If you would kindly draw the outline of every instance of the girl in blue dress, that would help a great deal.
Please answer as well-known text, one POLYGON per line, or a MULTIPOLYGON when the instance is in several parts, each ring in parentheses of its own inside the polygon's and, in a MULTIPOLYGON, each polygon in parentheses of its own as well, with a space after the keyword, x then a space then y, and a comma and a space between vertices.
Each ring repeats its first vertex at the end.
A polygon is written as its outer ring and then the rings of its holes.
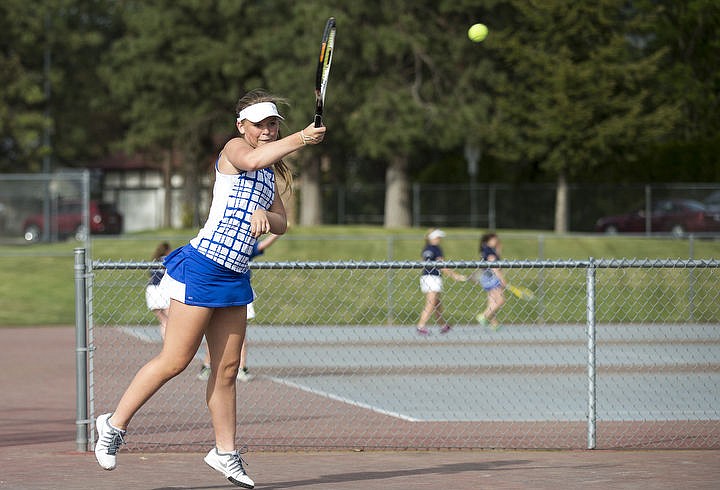
MULTIPOLYGON (((488 297, 486 310, 476 316, 478 321, 483 326, 490 327, 494 330, 498 331, 501 327, 495 315, 505 303, 504 291, 506 284, 503 273, 499 268, 488 268, 484 270, 480 280, 481 285, 486 292, 488 297)), ((487 233, 481 237, 480 246, 480 253, 483 261, 493 262, 500 260, 501 244, 498 236, 494 233, 487 233)))
POLYGON ((254 482, 246 475, 240 455, 236 448, 236 379, 246 327, 247 306, 255 297, 251 287, 248 263, 258 238, 265 233, 284 234, 287 228, 286 212, 278 191, 276 175, 280 176, 288 188, 291 184, 291 175, 281 159, 309 144, 318 144, 323 140, 326 128, 310 126, 281 139, 279 130, 282 118, 277 109, 277 98, 259 90, 247 94, 238 101, 235 125, 239 134, 224 146, 215 165, 215 181, 210 212, 205 225, 190 243, 172 252, 165 260, 166 272, 161 283, 171 299, 163 346, 160 353, 139 370, 120 400, 114 412, 97 417, 98 440, 95 450, 97 460, 104 469, 113 470, 116 465, 116 455, 132 417, 160 387, 187 367, 205 335, 212 365, 207 387, 206 397, 215 436, 215 447, 205 456, 205 462, 237 486, 253 488, 254 482))

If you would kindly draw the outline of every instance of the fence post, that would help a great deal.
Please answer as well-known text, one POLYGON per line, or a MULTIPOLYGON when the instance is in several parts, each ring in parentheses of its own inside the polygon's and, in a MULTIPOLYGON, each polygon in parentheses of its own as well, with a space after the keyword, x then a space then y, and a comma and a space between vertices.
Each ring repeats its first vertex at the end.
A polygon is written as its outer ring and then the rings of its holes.
POLYGON ((586 274, 587 304, 587 344, 588 362, 587 366, 588 384, 588 414, 587 437, 587 449, 596 449, 596 337, 596 331, 595 327, 596 315, 596 266, 594 258, 590 257, 586 274))
POLYGON ((88 414, 87 371, 87 328, 86 305, 86 249, 77 247, 74 252, 75 311, 76 361, 76 450, 82 452, 88 451, 88 429, 89 425, 88 414))
POLYGON ((90 203, 90 175, 89 170, 85 169, 82 173, 82 224, 84 231, 83 244, 85 250, 90 250, 90 203))

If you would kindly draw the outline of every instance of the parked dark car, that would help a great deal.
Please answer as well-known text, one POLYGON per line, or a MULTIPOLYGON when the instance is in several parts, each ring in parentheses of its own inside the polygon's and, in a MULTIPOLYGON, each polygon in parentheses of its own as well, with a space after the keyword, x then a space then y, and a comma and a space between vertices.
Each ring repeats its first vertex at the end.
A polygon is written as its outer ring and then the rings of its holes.
MULTIPOLYGON (((720 211, 715 212, 709 211, 705 205, 695 200, 683 199, 659 200, 653 203, 651 217, 651 232, 669 232, 677 236, 692 232, 720 232, 720 211)), ((621 215, 600 218, 595 225, 595 231, 611 234, 622 232, 646 232, 646 214, 644 209, 636 211, 621 215)))
MULTIPOLYGON (((52 221, 50 231, 59 238, 65 238, 72 236, 79 240, 85 239, 86 233, 82 221, 82 202, 78 200, 60 200, 51 214, 52 221)), ((113 204, 90 200, 89 205, 89 224, 91 234, 118 234, 122 232, 123 226, 123 218, 113 204)), ((42 237, 44 228, 44 218, 42 212, 30 216, 23 222, 23 236, 27 242, 36 242, 42 237)))

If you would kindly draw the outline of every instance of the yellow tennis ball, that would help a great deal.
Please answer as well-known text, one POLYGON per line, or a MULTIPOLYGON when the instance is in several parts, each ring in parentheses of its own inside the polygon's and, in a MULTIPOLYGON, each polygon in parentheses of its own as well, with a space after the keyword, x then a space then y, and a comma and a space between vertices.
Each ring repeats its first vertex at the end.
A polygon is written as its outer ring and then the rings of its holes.
POLYGON ((488 27, 481 23, 476 23, 470 27, 468 31, 468 38, 474 42, 481 42, 487 37, 488 33, 488 27))

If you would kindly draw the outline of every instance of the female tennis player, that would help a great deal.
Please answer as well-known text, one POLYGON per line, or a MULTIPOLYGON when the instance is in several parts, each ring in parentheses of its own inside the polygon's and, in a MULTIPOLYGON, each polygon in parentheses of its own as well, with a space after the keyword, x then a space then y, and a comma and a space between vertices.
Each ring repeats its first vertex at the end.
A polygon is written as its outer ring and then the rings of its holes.
MULTIPOLYGON (((487 305, 485 310, 476 317, 479 323, 484 326, 488 326, 496 331, 501 328, 500 324, 496 318, 496 314, 505 303, 504 291, 506 283, 503 273, 499 268, 486 268, 480 278, 480 284, 487 293, 487 305)), ((496 233, 487 233, 482 236, 480 242, 480 253, 483 260, 491 262, 500 260, 501 243, 496 233)))
POLYGON ((246 306, 255 299, 249 278, 248 261, 258 237, 266 233, 283 234, 287 228, 286 213, 275 178, 277 173, 289 188, 292 176, 281 159, 307 145, 321 143, 327 128, 312 125, 281 139, 279 131, 282 118, 275 104, 282 100, 257 89, 245 95, 238 101, 236 127, 239 133, 224 146, 215 165, 216 179, 209 216, 204 226, 190 243, 174 251, 165 259, 166 273, 161 282, 171 299, 164 344, 160 353, 140 369, 121 398, 114 412, 101 415, 96 422, 98 437, 95 453, 100 466, 108 470, 115 469, 117 451, 124 441, 125 431, 134 415, 160 387, 188 367, 205 334, 212 364, 207 386, 206 397, 215 436, 215 447, 205 456, 205 462, 237 486, 253 489, 254 483, 246 474, 241 457, 236 447, 236 379, 246 327, 246 306))
MULTIPOLYGON (((420 280, 420 287, 426 298, 424 306, 416 328, 419 335, 427 335, 431 332, 425 326, 434 313, 438 322, 441 326, 440 333, 447 333, 451 328, 450 324, 443 318, 443 306, 441 300, 441 294, 443 289, 441 273, 449 276, 458 281, 466 281, 467 278, 451 269, 430 266, 423 268, 420 280)), ((422 261, 427 262, 442 262, 444 259, 442 250, 439 245, 441 241, 446 235, 441 229, 433 229, 426 236, 426 243, 422 253, 422 261)))

